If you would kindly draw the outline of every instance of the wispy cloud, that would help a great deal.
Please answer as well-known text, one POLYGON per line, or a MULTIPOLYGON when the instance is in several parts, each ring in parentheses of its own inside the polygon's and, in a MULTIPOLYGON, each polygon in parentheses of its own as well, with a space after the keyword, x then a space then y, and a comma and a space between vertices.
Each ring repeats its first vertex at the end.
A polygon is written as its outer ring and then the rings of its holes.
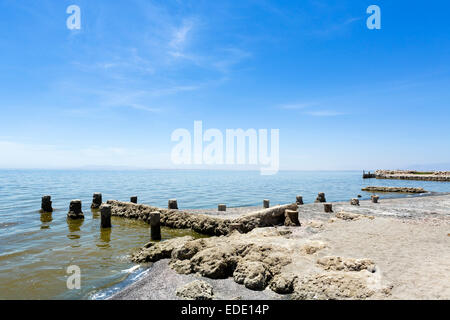
POLYGON ((304 112, 304 114, 317 117, 332 117, 344 115, 345 113, 340 112, 331 110, 322 110, 318 111, 312 111, 304 112))
POLYGON ((297 103, 283 104, 278 106, 278 108, 288 110, 295 110, 304 109, 310 107, 312 107, 318 105, 318 104, 313 102, 309 102, 307 103, 297 103))

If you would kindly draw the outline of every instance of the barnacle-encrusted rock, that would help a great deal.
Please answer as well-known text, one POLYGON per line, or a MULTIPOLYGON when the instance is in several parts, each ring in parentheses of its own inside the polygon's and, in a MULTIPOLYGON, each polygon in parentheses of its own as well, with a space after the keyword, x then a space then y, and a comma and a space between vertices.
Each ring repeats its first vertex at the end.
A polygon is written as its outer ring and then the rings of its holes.
POLYGON ((367 286, 366 280, 357 274, 351 273, 344 273, 332 272, 330 273, 309 275, 301 278, 295 283, 292 298, 298 300, 312 300, 318 299, 322 300, 333 299, 366 299, 373 295, 375 292, 367 286))
POLYGON ((325 270, 346 271, 357 271, 366 270, 370 272, 375 272, 375 264, 372 260, 368 259, 358 259, 346 258, 331 256, 326 256, 328 257, 323 257, 317 260, 317 264, 325 270))
POLYGON ((208 283, 204 281, 198 280, 189 283, 181 287, 177 288, 176 295, 181 298, 187 300, 212 300, 213 296, 213 287, 208 283))

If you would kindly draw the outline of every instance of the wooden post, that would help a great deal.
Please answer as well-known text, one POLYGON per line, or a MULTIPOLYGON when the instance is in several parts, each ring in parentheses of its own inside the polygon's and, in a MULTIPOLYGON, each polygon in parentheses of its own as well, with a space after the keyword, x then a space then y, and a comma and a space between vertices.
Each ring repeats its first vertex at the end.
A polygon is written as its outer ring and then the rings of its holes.
POLYGON ((138 198, 137 196, 133 196, 131 197, 130 198, 130 202, 136 204, 137 204, 138 198))
POLYGON ((302 205, 304 204, 303 199, 303 197, 301 196, 296 196, 296 204, 298 205, 302 205))
POLYGON ((322 191, 321 193, 318 193, 318 195, 315 201, 317 203, 321 203, 326 202, 325 195, 322 191))
POLYGON ((178 209, 177 200, 175 199, 172 199, 168 200, 168 209, 176 209, 176 210, 178 209))
POLYGON ((91 209, 96 209, 100 208, 100 207, 102 203, 102 194, 100 193, 94 193, 93 196, 92 204, 91 205, 91 209))
POLYGON ((332 204, 330 203, 325 203, 324 206, 324 212, 328 213, 332 213, 333 212, 332 208, 332 204))
POLYGON ((269 208, 270 206, 270 200, 268 199, 264 199, 263 202, 263 207, 265 208, 269 208))
POLYGON ((226 204, 219 204, 218 207, 218 211, 226 211, 226 204))
POLYGON ((360 204, 359 199, 355 198, 353 198, 352 200, 351 198, 350 204, 352 205, 359 206, 360 204))
POLYGON ((237 223, 231 223, 229 226, 229 231, 230 235, 233 231, 238 230, 236 231, 240 232, 241 224, 237 223))
POLYGON ((285 212, 285 220, 284 225, 287 226, 299 226, 301 225, 298 218, 298 211, 294 210, 290 210, 286 209, 285 212))
POLYGON ((379 197, 378 195, 373 195, 372 194, 371 199, 373 203, 378 203, 379 197))
POLYGON ((53 212, 51 197, 52 196, 47 195, 45 196, 43 196, 41 202, 41 213, 49 213, 53 212))
POLYGON ((101 228, 111 228, 111 205, 107 204, 103 204, 100 208, 101 212, 101 228))
POLYGON ((161 236, 160 217, 160 213, 156 211, 155 212, 151 212, 149 216, 150 226, 151 240, 161 240, 161 236))
POLYGON ((82 211, 82 204, 81 200, 72 200, 70 203, 69 211, 67 215, 68 218, 73 219, 84 219, 84 215, 82 211))

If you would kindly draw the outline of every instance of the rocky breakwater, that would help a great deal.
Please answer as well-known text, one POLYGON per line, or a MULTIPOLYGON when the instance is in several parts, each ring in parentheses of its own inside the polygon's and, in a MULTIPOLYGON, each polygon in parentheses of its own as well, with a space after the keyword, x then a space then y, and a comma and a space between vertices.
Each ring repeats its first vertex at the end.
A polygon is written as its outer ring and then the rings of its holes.
POLYGON ((425 172, 409 170, 375 170, 375 177, 378 179, 391 179, 412 180, 435 181, 445 181, 450 182, 450 171, 433 171, 425 172))
POLYGON ((283 224, 285 220, 285 210, 297 210, 297 205, 293 204, 281 205, 259 210, 243 215, 227 215, 221 216, 196 213, 181 210, 160 208, 142 204, 136 204, 128 202, 122 202, 114 200, 108 200, 107 204, 111 205, 112 215, 126 218, 137 219, 150 223, 150 214, 153 212, 160 212, 160 225, 178 229, 191 229, 197 232, 208 235, 215 236, 225 235, 229 233, 232 226, 236 229, 243 233, 247 233, 255 228, 279 225, 283 224))
POLYGON ((417 193, 415 194, 422 193, 427 193, 427 191, 422 188, 418 188, 400 187, 386 187, 374 186, 370 186, 361 189, 362 191, 371 192, 377 192, 406 193, 417 193))

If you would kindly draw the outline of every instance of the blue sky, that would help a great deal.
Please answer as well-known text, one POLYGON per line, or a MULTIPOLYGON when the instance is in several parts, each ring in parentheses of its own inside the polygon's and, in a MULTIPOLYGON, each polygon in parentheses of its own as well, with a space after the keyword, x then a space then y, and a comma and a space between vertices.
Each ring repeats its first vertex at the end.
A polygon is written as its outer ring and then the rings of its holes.
POLYGON ((320 0, 286 1, 166 1, 131 0, 124 1, 86 0, 58 1, 0 0, 0 168, 67 168, 89 166, 121 166, 155 168, 170 168, 171 134, 177 127, 192 130, 194 120, 202 120, 204 128, 280 129, 280 169, 314 170, 400 168, 450 162, 450 52, 449 21, 450 3, 443 1, 330 1, 320 0), (68 30, 66 8, 73 3, 81 8, 81 30, 68 30), (373 3, 381 8, 381 30, 368 30, 366 8, 373 3))

